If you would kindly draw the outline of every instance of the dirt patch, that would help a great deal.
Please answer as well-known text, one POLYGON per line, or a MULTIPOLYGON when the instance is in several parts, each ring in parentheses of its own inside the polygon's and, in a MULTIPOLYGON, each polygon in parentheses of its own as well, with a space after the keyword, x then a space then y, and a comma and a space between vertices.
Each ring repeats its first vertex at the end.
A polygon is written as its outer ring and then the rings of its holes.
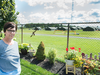
POLYGON ((55 63, 54 64, 50 64, 48 59, 47 58, 43 61, 39 61, 35 58, 37 57, 31 57, 27 54, 28 55, 24 55, 20 54, 20 58, 21 58, 28 61, 32 64, 35 64, 47 70, 48 71, 49 71, 56 74, 63 75, 73 75, 75 74, 71 73, 66 74, 66 70, 65 63, 59 62, 60 61, 55 61, 55 63))

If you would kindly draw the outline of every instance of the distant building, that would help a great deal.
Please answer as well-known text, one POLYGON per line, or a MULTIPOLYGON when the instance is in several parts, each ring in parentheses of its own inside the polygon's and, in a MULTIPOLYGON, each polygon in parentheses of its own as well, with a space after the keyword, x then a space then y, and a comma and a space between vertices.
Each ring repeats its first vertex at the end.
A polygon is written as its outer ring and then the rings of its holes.
POLYGON ((91 27, 87 26, 88 27, 83 28, 83 31, 95 31, 96 30, 95 27, 91 27))
POLYGON ((70 27, 71 30, 77 30, 77 27, 70 27))
POLYGON ((45 30, 57 30, 57 28, 55 27, 46 27, 45 30))
MULTIPOLYGON (((57 30, 65 30, 63 31, 68 30, 68 27, 58 27, 57 30)), ((69 31, 70 29, 69 27, 69 31)))
POLYGON ((42 30, 41 27, 35 27, 34 30, 42 30))
POLYGON ((82 27, 78 26, 77 25, 77 29, 80 30, 82 29, 82 27))

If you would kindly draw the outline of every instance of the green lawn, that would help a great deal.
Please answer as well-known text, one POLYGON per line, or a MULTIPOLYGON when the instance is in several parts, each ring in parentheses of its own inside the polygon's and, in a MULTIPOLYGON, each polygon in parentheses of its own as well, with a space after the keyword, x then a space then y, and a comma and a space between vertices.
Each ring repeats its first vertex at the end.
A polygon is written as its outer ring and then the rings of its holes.
MULTIPOLYGON (((41 41, 43 41, 43 42, 45 46, 45 52, 47 56, 48 52, 51 48, 55 48, 57 51, 57 56, 56 58, 64 62, 64 57, 63 57, 66 52, 66 50, 65 50, 67 46, 67 37, 51 36, 54 35, 61 35, 65 36, 68 34, 63 34, 62 31, 57 31, 55 32, 57 33, 53 34, 54 31, 47 31, 41 30, 36 32, 36 36, 30 37, 31 34, 33 30, 24 29, 23 32, 24 30, 23 41, 25 43, 31 43, 36 51, 37 49, 37 48, 41 41), (42 34, 43 35, 38 35, 38 34, 42 34), (48 35, 50 36, 46 36, 46 34, 48 35)), ((80 54, 83 52, 89 55, 91 53, 93 53, 93 58, 94 56, 94 55, 98 55, 98 52, 100 52, 99 48, 100 44, 100 40, 90 39, 80 38, 73 38, 75 37, 71 38, 71 37, 69 39, 69 47, 75 47, 76 49, 81 48, 81 52, 80 54)), ((83 37, 81 36, 86 37, 88 38, 88 36, 91 37, 98 37, 96 38, 100 37, 100 31, 85 32, 80 30, 78 31, 77 29, 76 33, 80 33, 80 35, 70 34, 70 36, 74 36, 83 37), (89 35, 90 33, 90 36, 89 35)), ((20 31, 22 30, 18 30, 16 37, 17 38, 16 41, 19 41, 17 42, 21 43, 21 36, 20 31)), ((72 33, 74 32, 69 32, 72 33)))
POLYGON ((21 74, 19 75, 57 75, 59 74, 55 74, 50 72, 45 69, 41 68, 41 67, 34 64, 32 64, 29 62, 25 60, 21 59, 21 74))

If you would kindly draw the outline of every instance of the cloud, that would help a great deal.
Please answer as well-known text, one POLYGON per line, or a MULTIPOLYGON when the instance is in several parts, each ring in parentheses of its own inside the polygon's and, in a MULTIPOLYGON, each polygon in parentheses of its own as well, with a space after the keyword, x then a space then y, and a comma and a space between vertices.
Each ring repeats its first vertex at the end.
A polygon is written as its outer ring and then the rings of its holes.
POLYGON ((24 15, 22 13, 18 13, 20 14, 17 16, 18 21, 22 24, 28 23, 28 19, 26 19, 24 15))
POLYGON ((100 0, 20 0, 20 1, 24 1, 28 3, 28 5, 33 6, 37 6, 35 5, 42 4, 40 5, 49 3, 53 4, 54 2, 56 4, 60 7, 62 7, 66 9, 68 8, 67 4, 70 3, 68 4, 72 4, 72 1, 78 6, 83 6, 87 3, 96 4, 100 3, 100 0))
MULTIPOLYGON (((68 23, 70 23, 71 21, 71 11, 68 11, 68 12, 62 9, 56 12, 52 12, 50 15, 48 12, 42 13, 30 13, 29 17, 27 19, 23 14, 19 14, 18 16, 18 20, 21 22, 19 23, 25 23, 23 24, 28 23, 65 23, 63 22, 68 23)), ((72 22, 92 22, 100 21, 100 17, 96 17, 100 15, 100 13, 97 13, 97 11, 100 11, 100 10, 96 10, 92 9, 91 11, 74 11, 72 22)))
POLYGON ((17 5, 15 5, 15 8, 17 8, 17 5))
MULTIPOLYGON (((66 3, 68 2, 69 3, 71 1, 59 0, 21 0, 19 1, 24 1, 28 3, 29 6, 35 6, 41 4, 39 5, 48 4, 57 4, 59 8, 60 7, 66 9, 68 9, 68 7, 66 3)), ((45 9, 51 8, 50 9, 54 7, 52 6, 48 6, 50 7, 45 7, 45 9)))
POLYGON ((35 6, 40 5, 44 5, 44 9, 51 9, 56 8, 56 4, 58 9, 59 8, 62 9, 60 8, 66 9, 70 9, 72 6, 72 1, 74 2, 74 6, 81 6, 82 7, 86 4, 94 2, 99 2, 100 0, 98 1, 99 0, 21 0, 19 1, 24 1, 28 3, 29 6, 35 6), (71 7, 68 6, 69 4, 70 6, 71 7))
POLYGON ((55 8, 51 5, 49 6, 46 4, 43 5, 45 6, 44 9, 52 9, 55 8))
POLYGON ((89 3, 91 4, 100 4, 100 0, 95 0, 91 2, 89 3))
MULTIPOLYGON (((70 23, 71 21, 71 11, 68 11, 68 12, 62 9, 56 12, 52 12, 50 15, 48 12, 42 13, 30 13, 29 17, 27 18, 22 14, 21 13, 19 14, 17 19, 18 19, 21 24, 30 23, 70 23)), ((99 11, 100 11, 100 10, 98 10, 94 9, 96 10, 92 9, 89 11, 74 11, 72 22, 95 22, 100 21, 100 17, 96 17, 99 16, 100 16, 100 13, 96 13, 99 11)))
POLYGON ((29 16, 31 22, 38 23, 59 23, 66 22, 70 22, 70 16, 71 18, 70 14, 69 16, 70 12, 65 12, 64 10, 60 10, 57 12, 52 12, 50 15, 48 12, 42 13, 31 13, 29 16), (63 19, 58 19, 61 18, 63 19), (66 15, 65 16, 65 14, 66 14, 66 15))
POLYGON ((52 9, 54 7, 52 6, 48 6, 48 7, 43 8, 45 9, 52 9))
POLYGON ((73 14, 72 22, 93 22, 100 21, 100 10, 98 9, 92 9, 89 11, 74 11, 73 14))
POLYGON ((74 1, 74 5, 75 4, 78 6, 84 6, 84 5, 89 3, 92 4, 96 4, 100 3, 100 0, 72 0, 74 1))
POLYGON ((83 15, 84 14, 79 14, 78 17, 82 17, 83 15))
POLYGON ((57 3, 58 7, 66 9, 68 9, 68 7, 66 3, 65 4, 64 0, 58 0, 57 3))
POLYGON ((92 9, 91 12, 90 16, 94 16, 98 18, 100 18, 100 10, 98 9, 92 9))
POLYGON ((52 3, 58 1, 56 0, 20 0, 23 1, 27 2, 30 6, 34 6, 39 4, 52 3))
MULTIPOLYGON (((30 16, 29 16, 32 22, 33 21, 36 23, 48 23, 52 22, 53 17, 51 17, 52 13, 51 15, 46 12, 46 13, 43 14, 41 13, 30 14, 30 16)), ((53 14, 53 16, 54 16, 54 15, 53 14)))
POLYGON ((75 18, 79 17, 83 17, 84 15, 85 13, 86 15, 86 11, 78 11, 74 10, 73 13, 73 17, 77 17, 75 18))
POLYGON ((78 4, 80 6, 84 6, 84 5, 86 2, 86 0, 75 0, 75 1, 78 7, 78 4))
POLYGON ((85 20, 86 21, 92 22, 96 22, 98 19, 100 22, 100 17, 97 17, 95 13, 98 13, 98 16, 100 16, 100 10, 98 9, 91 9, 90 11, 86 12, 85 13, 83 17, 85 20))
POLYGON ((94 12, 90 15, 93 16, 100 17, 98 13, 96 12, 94 12))
MULTIPOLYGON (((37 12, 37 9, 35 9, 35 11, 28 12, 27 10, 25 13, 23 13, 19 14, 18 19, 21 23, 30 23, 28 22, 35 23, 64 23, 64 22, 66 23, 71 22, 71 17, 72 9, 71 11, 72 5, 72 0, 21 0, 19 1, 24 1, 28 3, 29 5, 33 7, 33 6, 37 6, 38 8, 38 4, 40 7, 41 5, 45 8, 43 10, 41 7, 41 11, 39 8, 37 12), (29 15, 28 17, 23 15, 28 13, 29 15), (49 9, 51 10, 46 10, 49 9)), ((98 9, 90 9, 92 8, 91 6, 95 7, 92 5, 88 3, 95 2, 99 1, 97 0, 74 0, 74 6, 73 15, 72 22, 90 22, 94 21, 92 22, 100 21, 100 10, 98 9), (89 8, 87 7, 88 5, 89 7, 89 8), (80 8, 82 7, 83 9, 80 8), (86 7, 88 8, 85 8, 86 7)), ((34 10, 33 8, 32 10, 34 10)))

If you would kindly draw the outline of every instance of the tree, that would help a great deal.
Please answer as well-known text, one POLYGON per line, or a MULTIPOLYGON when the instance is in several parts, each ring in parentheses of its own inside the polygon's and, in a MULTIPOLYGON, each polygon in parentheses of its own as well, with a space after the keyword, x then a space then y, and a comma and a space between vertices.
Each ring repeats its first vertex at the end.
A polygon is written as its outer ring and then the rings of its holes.
POLYGON ((0 32, 1 32, 4 24, 9 21, 14 22, 16 22, 17 16, 19 13, 20 12, 15 13, 15 0, 0 0, 0 32))
POLYGON ((36 54, 37 60, 44 60, 46 56, 45 53, 45 47, 43 42, 41 41, 38 47, 36 54))

